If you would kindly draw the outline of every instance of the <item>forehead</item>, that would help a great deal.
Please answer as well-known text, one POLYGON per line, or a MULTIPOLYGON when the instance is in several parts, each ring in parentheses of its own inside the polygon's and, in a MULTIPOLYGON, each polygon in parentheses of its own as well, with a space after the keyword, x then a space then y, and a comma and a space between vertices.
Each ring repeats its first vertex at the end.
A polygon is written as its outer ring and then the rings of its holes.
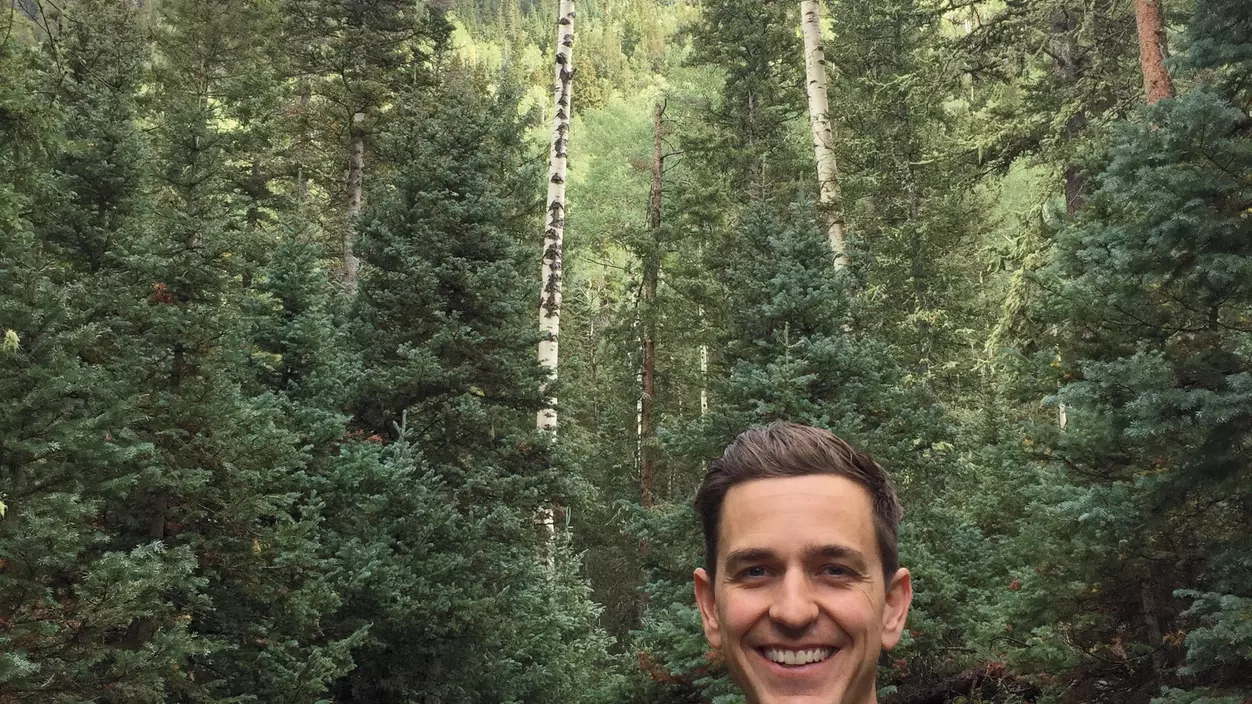
POLYGON ((727 493, 723 504, 719 530, 719 557, 741 548, 769 548, 780 552, 816 543, 838 544, 857 549, 867 555, 876 555, 872 503, 868 490, 850 479, 835 475, 808 475, 753 480, 735 485, 727 493))

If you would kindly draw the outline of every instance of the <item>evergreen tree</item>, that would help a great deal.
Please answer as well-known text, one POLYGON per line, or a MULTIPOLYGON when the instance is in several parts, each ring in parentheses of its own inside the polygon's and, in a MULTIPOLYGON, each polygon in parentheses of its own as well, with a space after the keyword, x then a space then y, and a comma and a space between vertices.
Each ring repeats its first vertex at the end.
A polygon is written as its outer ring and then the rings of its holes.
POLYGON ((137 13, 114 3, 83 1, 48 23, 38 50, 24 50, 5 42, 5 158, 18 169, 5 169, 6 220, 2 316, 12 334, 3 359, 5 404, 0 429, 0 469, 6 489, 7 516, 1 523, 0 617, 6 625, 0 662, 0 692, 23 699, 45 696, 48 701, 162 701, 167 681, 182 679, 187 658, 202 649, 189 632, 185 611, 201 583, 192 551, 127 535, 132 503, 154 462, 153 448, 137 430, 142 418, 136 375, 143 356, 130 335, 147 293, 131 266, 148 236, 152 215, 146 141, 136 123, 136 99, 149 55, 137 13))
POLYGON ((369 179, 384 174, 374 149, 391 122, 392 103, 403 89, 428 80, 429 58, 446 42, 451 29, 439 7, 399 0, 283 0, 282 8, 286 23, 283 46, 290 52, 288 62, 301 83, 298 92, 307 139, 322 149, 303 148, 296 153, 302 178, 308 178, 326 215, 339 222, 333 229, 339 242, 334 248, 342 263, 341 279, 349 291, 357 289, 359 258, 355 243, 357 225, 369 179))
POLYGON ((1033 156, 1056 168, 1057 180, 1072 181, 1077 175, 1061 173, 1091 147, 1086 127, 1103 116, 1124 116, 1142 101, 1142 86, 1138 66, 1138 47, 1132 7, 1113 3, 1087 4, 1061 0, 994 7, 992 12, 973 4, 953 18, 963 22, 964 34, 956 43, 972 86, 984 89, 971 93, 978 121, 969 127, 977 160, 1004 168, 1021 156, 1033 156))
POLYGON ((190 663, 194 678, 171 684, 167 700, 198 701, 235 697, 313 701, 321 697, 327 681, 347 668, 345 643, 323 640, 319 620, 336 605, 315 534, 319 514, 296 436, 280 422, 279 410, 269 397, 248 397, 241 386, 246 329, 242 323, 243 274, 257 266, 247 259, 251 200, 239 191, 232 165, 254 161, 228 121, 249 91, 239 84, 255 80, 254 66, 265 59, 253 30, 262 28, 253 6, 171 1, 164 4, 157 44, 161 57, 153 99, 162 195, 156 211, 162 222, 138 271, 153 285, 137 343, 144 348, 140 435, 153 444, 155 460, 134 503, 135 519, 126 527, 129 534, 194 552, 204 585, 188 608, 192 628, 206 648, 190 663))
POLYGON ((806 126, 806 105, 803 65, 800 61, 802 46, 795 33, 797 17, 795 4, 777 1, 721 0, 706 5, 701 19, 693 31, 692 64, 712 66, 725 74, 720 98, 705 115, 706 128, 689 134, 687 148, 700 151, 709 174, 721 176, 712 182, 720 203, 768 199, 778 203, 788 203, 799 193, 817 192, 813 183, 810 134, 806 126))
POLYGON ((1066 404, 1068 424, 1030 429, 1043 459, 1027 516, 1034 528, 1019 538, 1024 567, 1021 592, 1004 608, 1009 621, 1033 634, 1014 654, 1033 669, 1070 673, 1091 699, 1106 693, 1134 701, 1237 701, 1250 685, 1246 609, 1251 596, 1245 578, 1252 550, 1244 528, 1252 517, 1246 446, 1252 427, 1248 414, 1249 373, 1247 317, 1250 303, 1247 205, 1252 154, 1248 131, 1246 47, 1252 35, 1245 11, 1228 3, 1200 2, 1188 33, 1192 52, 1179 64, 1194 71, 1195 88, 1115 126, 1113 144, 1101 161, 1086 215, 1062 232, 1054 261, 1040 278, 1052 295, 1039 311, 1045 320, 1067 323, 1055 339, 1060 355, 1040 355, 1034 393, 1058 382, 1062 389, 1050 402, 1066 404))
POLYGON ((354 353, 339 294, 331 288, 329 272, 320 263, 321 248, 315 228, 290 213, 271 257, 259 271, 246 308, 249 317, 250 389, 258 396, 269 394, 282 409, 289 427, 298 434, 303 450, 312 454, 306 460, 315 466, 322 465, 329 455, 336 454, 345 433, 348 417, 344 410, 354 397, 361 375, 359 354, 354 353))
POLYGON ((552 568, 544 566, 542 538, 534 522, 541 505, 561 493, 560 460, 533 424, 540 401, 540 369, 534 358, 533 310, 524 235, 534 229, 536 173, 526 167, 514 99, 505 91, 492 100, 470 71, 452 66, 441 84, 406 94, 404 128, 393 143, 395 162, 406 165, 367 213, 359 249, 366 264, 356 306, 365 373, 355 421, 387 447, 376 460, 368 443, 350 453, 340 481, 360 483, 361 506, 335 506, 331 529, 342 534, 344 569, 352 575, 341 620, 371 625, 355 671, 336 687, 343 701, 576 701, 593 696, 605 643, 593 623, 597 613, 576 573, 577 561, 561 549, 552 568))
POLYGON ((864 286, 867 311, 857 318, 879 337, 896 345, 912 371, 953 404, 978 381, 970 358, 985 339, 979 333, 982 300, 966 286, 978 261, 970 256, 986 205, 974 187, 977 178, 962 141, 953 134, 957 122, 949 102, 961 92, 941 33, 944 20, 941 8, 926 1, 863 2, 844 0, 833 5, 831 22, 838 28, 839 41, 830 44, 829 57, 837 72, 835 96, 840 137, 835 146, 840 155, 847 214, 859 260, 853 263, 864 286))
MULTIPOLYGON (((922 506, 934 477, 941 476, 950 460, 943 451, 952 444, 938 408, 921 387, 908 385, 890 347, 852 331, 856 299, 847 295, 849 276, 838 272, 824 229, 810 208, 797 208, 785 221, 765 208, 750 212, 736 241, 742 256, 715 273, 736 314, 727 335, 728 375, 714 384, 710 412, 688 426, 668 429, 669 450, 693 463, 714 459, 733 437, 750 426, 785 419, 826 428, 870 451, 890 468, 908 506, 922 506)), ((654 562, 652 580, 648 587, 660 612, 651 615, 639 644, 653 659, 654 679, 669 679, 712 696, 731 691, 725 678, 711 678, 709 662, 701 662, 703 637, 689 592, 691 563, 681 564, 675 558, 700 554, 695 514, 684 506, 642 521, 637 528, 643 536, 665 535, 668 551, 654 562), (669 542, 683 536, 678 547, 669 542)))

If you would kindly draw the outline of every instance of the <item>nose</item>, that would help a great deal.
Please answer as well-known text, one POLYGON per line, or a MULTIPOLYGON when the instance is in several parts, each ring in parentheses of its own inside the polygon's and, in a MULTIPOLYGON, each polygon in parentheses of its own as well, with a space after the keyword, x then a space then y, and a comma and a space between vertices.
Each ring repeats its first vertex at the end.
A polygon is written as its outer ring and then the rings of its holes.
POLYGON ((808 628, 818 617, 818 609, 811 580, 800 570, 788 570, 775 595, 769 611, 770 618, 780 627, 790 631, 802 631, 808 628))

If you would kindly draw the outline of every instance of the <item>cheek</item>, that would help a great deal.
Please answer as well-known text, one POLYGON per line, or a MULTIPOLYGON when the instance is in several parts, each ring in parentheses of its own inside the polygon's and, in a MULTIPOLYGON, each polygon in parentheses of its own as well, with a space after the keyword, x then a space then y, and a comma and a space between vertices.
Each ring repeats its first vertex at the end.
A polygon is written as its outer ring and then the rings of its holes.
POLYGON ((827 602, 829 612, 841 630, 850 635, 857 635, 878 631, 881 627, 882 604, 867 593, 858 590, 839 593, 831 597, 827 602))
POLYGON ((727 592, 720 601, 719 617, 721 618, 723 632, 728 636, 734 638, 742 635, 767 616, 769 608, 769 600, 763 591, 737 592, 727 592))

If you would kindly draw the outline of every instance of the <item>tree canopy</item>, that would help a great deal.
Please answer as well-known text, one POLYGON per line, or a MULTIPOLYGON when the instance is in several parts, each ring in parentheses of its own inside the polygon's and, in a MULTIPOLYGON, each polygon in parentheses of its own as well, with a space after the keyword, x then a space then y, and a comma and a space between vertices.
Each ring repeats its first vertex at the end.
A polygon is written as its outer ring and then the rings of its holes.
POLYGON ((690 581, 704 549, 691 501, 709 463, 743 429, 781 419, 828 428, 885 464, 906 506, 899 546, 917 593, 902 644, 882 658, 878 692, 890 704, 1060 702, 1243 704, 1252 690, 1252 67, 1252 16, 1242 0, 1018 1, 824 0, 821 33, 832 152, 819 184, 809 112, 801 3, 776 0, 579 0, 575 52, 555 0, 231 0, 12 0, 0 14, 0 702, 741 703, 718 655, 705 644, 690 581), (561 285, 560 381, 535 346, 556 340, 538 321, 561 285), (846 250, 831 252, 830 219, 842 224, 846 250), (563 226, 563 254, 545 240, 555 218, 563 226), (536 414, 559 409, 556 426, 536 428, 536 414), (556 151, 569 161, 564 173, 544 168, 556 151), (543 196, 560 179, 559 213, 543 196))

